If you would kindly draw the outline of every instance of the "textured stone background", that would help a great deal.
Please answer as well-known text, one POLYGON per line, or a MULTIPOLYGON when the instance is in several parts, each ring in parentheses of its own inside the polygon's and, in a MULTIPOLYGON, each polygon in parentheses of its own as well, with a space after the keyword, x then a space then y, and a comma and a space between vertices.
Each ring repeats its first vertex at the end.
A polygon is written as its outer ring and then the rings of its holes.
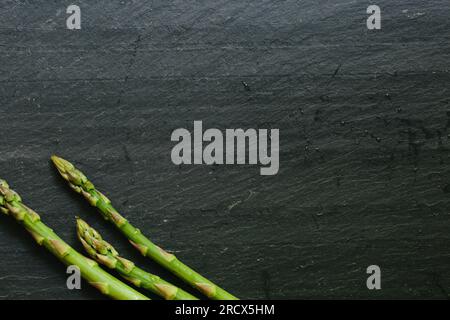
MULTIPOLYGON (((97 228, 124 254, 149 270, 180 284, 163 270, 141 258, 112 227, 61 181, 48 161, 53 152, 73 161, 112 199, 120 211, 158 243, 230 291, 243 298, 446 298, 450 289, 450 169, 449 165, 450 121, 450 3, 446 0, 349 1, 335 0, 239 1, 235 0, 169 1, 55 1, 1 0, 0 5, 0 174, 69 243, 82 250, 75 237, 74 216, 79 215, 97 228), (261 177, 256 166, 174 166, 170 159, 170 132, 179 127, 191 128, 194 120, 204 120, 204 127, 231 128, 280 128, 281 170, 275 177, 261 177), (82 29, 76 32, 65 29, 66 5, 77 3, 82 9, 82 29), (382 8, 382 31, 371 32, 365 27, 367 5, 376 4, 382 8), (366 290, 366 267, 376 263, 382 268, 382 291, 366 290)), ((83 291, 67 291, 65 268, 35 242, 11 219, 3 215, 0 219, 0 298, 14 299, 98 299, 103 297, 83 282, 83 291)))

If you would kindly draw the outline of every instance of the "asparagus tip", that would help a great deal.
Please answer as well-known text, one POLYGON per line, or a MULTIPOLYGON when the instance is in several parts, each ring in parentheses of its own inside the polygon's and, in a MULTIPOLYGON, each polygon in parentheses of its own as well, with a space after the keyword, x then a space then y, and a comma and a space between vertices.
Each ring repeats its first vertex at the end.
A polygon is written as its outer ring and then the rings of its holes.
POLYGON ((0 186, 2 187, 9 188, 9 186, 6 181, 0 178, 0 186))
POLYGON ((81 232, 82 235, 83 233, 81 231, 89 229, 89 225, 82 219, 80 217, 76 217, 77 230, 81 232))
POLYGON ((55 155, 52 155, 51 158, 52 161, 57 168, 60 172, 65 172, 69 169, 73 169, 73 165, 71 163, 64 159, 55 155))
POLYGON ((114 256, 118 256, 118 252, 114 248, 113 246, 104 240, 98 232, 82 219, 78 217, 77 222, 77 234, 79 239, 83 244, 88 252, 92 255, 90 256, 104 255, 108 252, 114 256), (87 244, 88 248, 86 248, 87 244))
POLYGON ((72 163, 56 155, 51 155, 51 159, 53 163, 62 177, 69 182, 70 186, 80 193, 82 191, 79 187, 86 184, 89 187, 93 187, 91 183, 87 179, 83 173, 77 169, 75 167, 72 163))

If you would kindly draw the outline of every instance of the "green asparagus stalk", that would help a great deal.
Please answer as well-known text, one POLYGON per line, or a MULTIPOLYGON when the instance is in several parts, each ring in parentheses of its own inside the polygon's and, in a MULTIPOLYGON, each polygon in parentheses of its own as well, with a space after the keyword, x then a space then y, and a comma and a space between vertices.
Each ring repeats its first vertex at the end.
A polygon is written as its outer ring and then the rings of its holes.
POLYGON ((183 290, 165 281, 159 277, 136 267, 134 263, 120 256, 113 246, 104 240, 98 232, 81 219, 77 218, 77 233, 79 239, 90 256, 98 262, 106 266, 119 272, 120 275, 135 285, 151 291, 167 300, 198 300, 197 298, 183 290))
POLYGON ((6 181, 0 179, 0 210, 4 213, 13 217, 26 228, 38 244, 43 246, 64 263, 67 265, 76 265, 80 270, 82 277, 88 281, 88 283, 96 288, 102 293, 112 298, 120 300, 148 300, 148 298, 114 277, 99 267, 95 261, 87 258, 76 251, 55 234, 53 230, 48 227, 40 220, 40 216, 30 208, 23 204, 20 196, 14 191, 10 189, 6 181))
POLYGON ((92 182, 89 181, 85 175, 66 160, 56 156, 52 156, 52 160, 62 177, 68 182, 70 187, 79 194, 83 195, 92 206, 98 208, 104 218, 114 224, 130 242, 142 255, 152 259, 201 292, 211 299, 220 300, 237 300, 237 298, 204 277, 177 259, 175 255, 167 252, 155 244, 140 232, 141 231, 129 223, 112 205, 109 199, 99 191, 95 187, 92 182))

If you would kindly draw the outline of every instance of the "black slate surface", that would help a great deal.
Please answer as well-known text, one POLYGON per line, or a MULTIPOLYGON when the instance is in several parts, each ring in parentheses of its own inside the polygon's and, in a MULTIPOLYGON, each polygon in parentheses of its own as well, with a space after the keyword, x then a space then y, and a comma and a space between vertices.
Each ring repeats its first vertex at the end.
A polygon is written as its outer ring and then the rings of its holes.
MULTIPOLYGON (((53 152, 73 161, 112 199, 120 211, 156 242, 241 298, 447 298, 450 287, 450 169, 449 165, 450 119, 450 4, 447 0, 347 1, 338 0, 274 1, 203 0, 199 1, 37 1, 1 0, 0 7, 0 173, 60 236, 81 251, 75 236, 74 215, 85 218, 124 254, 146 268, 180 284, 165 271, 140 257, 98 214, 64 184, 48 161, 53 152), (280 172, 275 176, 260 176, 257 166, 174 166, 170 159, 170 132, 179 127, 192 128, 193 120, 203 120, 205 127, 230 128, 280 128, 280 172), (65 28, 66 6, 73 3, 81 6, 82 30, 72 31, 65 28), (366 27, 366 7, 374 3, 382 8, 382 31, 368 31, 366 27), (375 263, 382 271, 382 290, 371 291, 366 288, 366 268, 375 263)), ((0 216, 0 298, 7 299, 102 299, 101 295, 83 283, 83 290, 67 291, 65 267, 35 243, 10 217, 0 216)))

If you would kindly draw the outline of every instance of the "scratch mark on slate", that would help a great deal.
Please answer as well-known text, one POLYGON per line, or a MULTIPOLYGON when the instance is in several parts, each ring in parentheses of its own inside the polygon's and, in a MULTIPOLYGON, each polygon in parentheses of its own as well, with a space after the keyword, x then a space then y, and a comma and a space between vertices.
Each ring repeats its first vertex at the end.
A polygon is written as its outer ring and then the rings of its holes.
POLYGON ((121 89, 117 103, 119 106, 122 100, 122 97, 125 91, 125 85, 128 81, 131 70, 135 63, 138 48, 141 41, 141 35, 139 34, 133 45, 133 51, 129 62, 124 80, 123 79, 124 84, 121 89))

